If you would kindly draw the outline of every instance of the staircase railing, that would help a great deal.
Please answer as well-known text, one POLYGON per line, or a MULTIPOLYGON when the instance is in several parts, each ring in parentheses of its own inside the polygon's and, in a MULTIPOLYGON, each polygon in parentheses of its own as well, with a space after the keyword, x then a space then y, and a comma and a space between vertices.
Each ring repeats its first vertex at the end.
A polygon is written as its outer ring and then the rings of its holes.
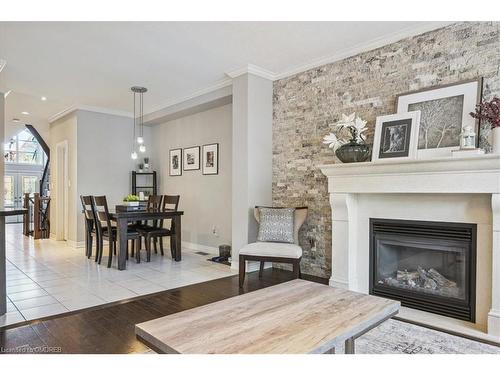
POLYGON ((46 156, 46 161, 41 181, 40 182, 40 195, 45 196, 47 189, 47 184, 49 176, 50 151, 49 147, 41 136, 35 128, 31 125, 25 124, 26 127, 35 138, 40 145, 46 156))
POLYGON ((25 193, 24 198, 23 207, 27 209, 27 211, 23 216, 23 234, 26 236, 33 236, 34 239, 45 239, 50 237, 50 197, 43 197, 38 193, 34 193, 31 197, 29 193, 25 193))

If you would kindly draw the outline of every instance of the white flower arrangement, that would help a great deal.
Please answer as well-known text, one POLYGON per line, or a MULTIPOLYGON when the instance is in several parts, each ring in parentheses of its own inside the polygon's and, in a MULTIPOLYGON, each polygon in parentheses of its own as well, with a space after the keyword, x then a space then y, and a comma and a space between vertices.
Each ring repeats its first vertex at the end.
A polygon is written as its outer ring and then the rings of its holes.
POLYGON ((362 133, 367 130, 366 125, 367 121, 362 120, 361 118, 356 116, 356 112, 349 115, 342 114, 342 120, 335 124, 336 132, 326 135, 323 139, 323 143, 326 144, 335 151, 341 146, 347 143, 364 143, 365 140, 362 133))

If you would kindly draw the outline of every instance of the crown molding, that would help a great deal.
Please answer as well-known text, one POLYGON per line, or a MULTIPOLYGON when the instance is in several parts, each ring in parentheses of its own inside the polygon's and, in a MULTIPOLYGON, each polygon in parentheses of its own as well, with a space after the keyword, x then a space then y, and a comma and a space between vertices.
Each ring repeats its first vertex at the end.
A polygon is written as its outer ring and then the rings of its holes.
POLYGON ((247 66, 234 70, 225 73, 229 78, 233 79, 242 75, 247 74, 251 74, 267 79, 272 80, 276 80, 276 73, 273 72, 252 64, 247 64, 247 66))
POLYGON ((133 118, 133 114, 130 112, 111 109, 100 107, 91 106, 83 105, 73 105, 68 107, 61 111, 49 117, 48 120, 49 124, 54 122, 63 117, 69 114, 78 110, 93 112, 97 113, 106 114, 124 117, 133 118))
POLYGON ((286 70, 276 74, 274 80, 281 79, 324 65, 345 59, 361 53, 370 51, 399 41, 406 38, 412 37, 431 31, 447 26, 456 22, 442 21, 438 21, 434 22, 424 22, 424 24, 406 28, 386 36, 379 37, 365 43, 361 43, 345 49, 338 51, 333 54, 312 60, 309 62, 286 70))
POLYGON ((198 97, 212 92, 232 85, 232 79, 226 78, 221 80, 220 80, 213 84, 202 89, 196 91, 188 95, 171 100, 160 106, 154 107, 152 110, 145 114, 145 116, 151 115, 159 111, 163 110, 167 108, 190 100, 198 97))

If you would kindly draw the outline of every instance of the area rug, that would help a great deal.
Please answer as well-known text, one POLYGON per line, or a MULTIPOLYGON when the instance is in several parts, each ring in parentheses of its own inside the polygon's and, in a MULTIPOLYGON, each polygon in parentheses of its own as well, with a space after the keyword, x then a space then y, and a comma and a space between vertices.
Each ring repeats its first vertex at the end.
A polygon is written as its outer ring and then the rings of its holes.
MULTIPOLYGON (((391 319, 357 339, 355 343, 355 350, 356 354, 500 354, 500 347, 479 342, 400 321, 391 319)), ((343 353, 343 347, 336 348, 338 353, 343 353)))

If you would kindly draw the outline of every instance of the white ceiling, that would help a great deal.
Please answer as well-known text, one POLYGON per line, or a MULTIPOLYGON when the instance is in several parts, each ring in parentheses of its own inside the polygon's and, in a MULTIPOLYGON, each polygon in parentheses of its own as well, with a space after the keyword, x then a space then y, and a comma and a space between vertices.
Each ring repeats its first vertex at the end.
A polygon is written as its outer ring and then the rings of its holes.
POLYGON ((145 113, 151 112, 182 98, 215 85, 226 79, 226 73, 251 64, 270 71, 277 77, 283 76, 315 64, 323 63, 444 25, 436 22, 148 22, 0 22, 0 58, 8 61, 0 76, 0 91, 12 90, 15 94, 9 102, 16 107, 8 111, 10 117, 21 107, 38 117, 46 117, 73 105, 83 105, 130 112, 132 105, 132 96, 129 89, 133 85, 145 85, 149 90, 145 97, 145 113), (49 98, 41 108, 37 101, 41 95, 49 98), (23 102, 28 94, 37 100, 23 102))

